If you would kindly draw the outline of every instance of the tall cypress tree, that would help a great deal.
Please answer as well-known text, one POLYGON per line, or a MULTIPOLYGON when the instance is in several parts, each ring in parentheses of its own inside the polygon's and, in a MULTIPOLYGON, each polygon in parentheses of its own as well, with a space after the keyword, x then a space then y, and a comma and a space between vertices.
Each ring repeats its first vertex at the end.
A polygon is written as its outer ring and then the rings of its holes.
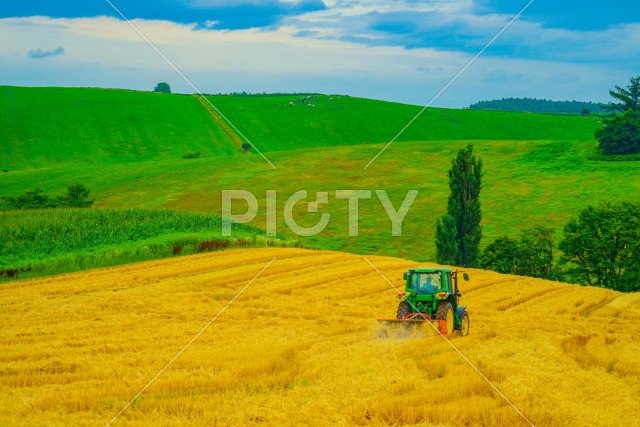
MULTIPOLYGON (((459 151, 456 158, 452 162, 452 166, 448 173, 449 179, 450 193, 448 201, 447 212, 454 220, 455 225, 456 265, 464 267, 476 267, 479 261, 479 246, 482 235, 481 218, 481 208, 479 196, 481 191, 482 169, 482 161, 473 155, 473 146, 469 145, 459 151)), ((451 247, 451 242, 447 245, 441 244, 437 245, 438 260, 448 258, 448 254, 440 253, 442 247, 451 247)), ((437 238, 441 239, 443 234, 453 237, 453 233, 442 233, 437 238)), ((444 228, 445 221, 443 217, 440 227, 444 228)))
POLYGON ((436 223, 436 236, 435 240, 437 257, 437 263, 448 265, 456 265, 459 257, 459 248, 456 241, 457 233, 455 219, 447 213, 438 219, 436 223))

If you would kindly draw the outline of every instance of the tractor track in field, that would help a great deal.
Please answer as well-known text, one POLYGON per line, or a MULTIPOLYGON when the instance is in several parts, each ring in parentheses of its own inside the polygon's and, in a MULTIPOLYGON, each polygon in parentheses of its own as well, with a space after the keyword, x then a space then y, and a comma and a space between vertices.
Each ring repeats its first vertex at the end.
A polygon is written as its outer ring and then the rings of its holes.
POLYGON ((481 285, 475 286, 466 290, 465 289, 465 294, 469 294, 473 293, 477 291, 484 290, 488 288, 490 288, 502 285, 502 284, 514 282, 510 279, 504 279, 506 280, 495 281, 497 282, 492 282, 481 285))
POLYGON ((558 292, 565 291, 565 289, 559 288, 552 288, 548 289, 545 289, 531 293, 519 295, 518 297, 511 299, 504 300, 504 304, 500 304, 495 308, 499 311, 505 311, 533 301, 539 298, 547 295, 553 293, 558 292))
POLYGON ((242 150, 243 141, 240 137, 229 125, 212 106, 210 103, 205 100, 203 96, 199 95, 194 95, 198 100, 209 113, 215 122, 223 131, 227 135, 231 141, 238 149, 238 150, 242 150))
POLYGON ((602 298, 597 302, 589 304, 584 307, 578 312, 581 316, 588 317, 592 314, 591 313, 604 307, 612 302, 617 299, 620 295, 613 295, 611 296, 606 296, 602 298))
MULTIPOLYGON (((294 290, 307 289, 320 286, 326 286, 331 283, 344 283, 344 271, 339 270, 316 276, 313 280, 306 279, 299 282, 290 278, 285 286, 273 288, 273 292, 289 295, 294 290)), ((367 265, 355 267, 359 261, 357 259, 344 262, 331 264, 332 270, 337 269, 336 264, 342 264, 345 268, 349 268, 349 273, 361 276, 370 276, 378 279, 379 275, 367 265)), ((278 276, 287 277, 291 275, 287 271, 279 275, 269 275, 268 278, 277 278, 278 276)), ((391 289, 388 284, 384 283, 384 289, 391 289)), ((317 269, 318 266, 308 268, 310 270, 317 269)))
POLYGON ((488 288, 491 288, 497 285, 499 285, 499 283, 493 282, 483 285, 479 285, 472 288, 467 289, 464 294, 470 294, 475 292, 484 290, 488 288))

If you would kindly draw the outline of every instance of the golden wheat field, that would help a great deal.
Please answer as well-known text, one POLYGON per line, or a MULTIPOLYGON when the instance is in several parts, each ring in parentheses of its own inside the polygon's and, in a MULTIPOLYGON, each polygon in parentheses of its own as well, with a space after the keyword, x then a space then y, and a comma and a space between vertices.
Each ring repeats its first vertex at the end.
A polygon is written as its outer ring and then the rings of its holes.
MULTIPOLYGON (((396 293, 361 255, 292 249, 249 249, 197 255, 1 285, 0 290, 0 425, 115 425, 360 425, 509 426, 528 425, 523 418, 456 353, 444 339, 424 327, 412 332, 396 327, 384 339, 375 318, 395 315, 396 293), (117 419, 118 412, 275 257, 274 261, 117 419)), ((452 343, 536 426, 640 425, 640 296, 468 269, 471 279, 460 287, 472 321, 468 337, 451 336, 452 343)), ((368 258, 395 286, 402 287, 402 272, 416 263, 395 258, 373 257, 368 258)))

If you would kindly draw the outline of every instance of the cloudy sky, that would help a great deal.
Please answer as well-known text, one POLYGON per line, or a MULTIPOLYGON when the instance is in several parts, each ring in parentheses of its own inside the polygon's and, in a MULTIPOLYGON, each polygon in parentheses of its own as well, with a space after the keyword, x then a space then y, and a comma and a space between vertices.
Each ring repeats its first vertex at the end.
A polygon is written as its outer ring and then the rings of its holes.
MULTIPOLYGON (((306 92, 339 93, 425 105, 528 4, 529 0, 138 0, 23 0, 5 3, 0 10, 0 85, 109 87, 150 90, 160 81, 168 81, 175 92, 193 93, 194 89, 141 37, 140 32, 201 91, 208 93, 243 91, 252 92, 306 92), (116 8, 131 21, 126 22, 116 8)), ((626 84, 631 76, 640 75, 640 4, 627 0, 535 0, 433 104, 439 107, 463 107, 479 100, 507 97, 524 97, 608 101, 608 88, 626 84)))

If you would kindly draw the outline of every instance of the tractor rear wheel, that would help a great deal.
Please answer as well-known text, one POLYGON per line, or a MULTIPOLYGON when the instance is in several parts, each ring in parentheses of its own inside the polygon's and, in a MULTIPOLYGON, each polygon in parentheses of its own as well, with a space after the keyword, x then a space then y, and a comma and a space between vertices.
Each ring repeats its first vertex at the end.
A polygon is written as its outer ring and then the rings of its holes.
POLYGON ((459 331, 461 336, 467 336, 469 332, 470 322, 468 314, 465 312, 461 320, 460 330, 459 331))
POLYGON ((447 328, 447 333, 450 334, 453 332, 455 324, 454 319, 453 309, 451 303, 447 302, 443 302, 438 305, 436 313, 436 320, 445 320, 447 328))
POLYGON ((403 301, 401 302, 400 302, 397 310, 396 319, 404 319, 411 313, 411 309, 410 305, 407 301, 403 301))

